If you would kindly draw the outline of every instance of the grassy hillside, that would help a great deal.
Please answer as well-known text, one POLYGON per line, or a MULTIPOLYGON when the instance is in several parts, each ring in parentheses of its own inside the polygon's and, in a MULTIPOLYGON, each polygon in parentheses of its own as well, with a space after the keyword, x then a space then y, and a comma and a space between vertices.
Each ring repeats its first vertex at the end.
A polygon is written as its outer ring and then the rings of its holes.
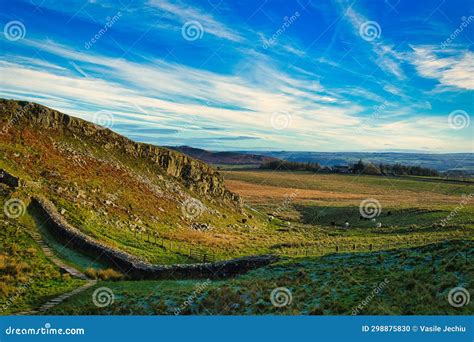
POLYGON ((206 315, 223 314, 257 314, 352 315, 408 315, 459 314, 468 315, 474 313, 474 304, 470 304, 459 308, 450 305, 447 298, 450 289, 457 286, 472 288, 474 284, 474 268, 472 262, 474 243, 466 241, 460 241, 450 244, 436 244, 417 249, 407 249, 369 254, 349 254, 330 255, 318 258, 304 258, 297 261, 289 259, 231 280, 223 281, 161 281, 131 282, 107 282, 100 285, 109 287, 114 292, 114 303, 104 308, 98 308, 91 303, 92 289, 66 302, 48 313, 52 314, 138 314, 142 315, 159 314, 202 314, 206 315), (289 296, 276 303, 287 304, 280 307, 272 304, 271 295, 275 288, 287 289, 289 296))
MULTIPOLYGON (((72 278, 63 272, 46 257, 31 235, 38 230, 33 219, 30 215, 25 214, 20 218, 14 220, 7 218, 2 210, 0 220, 0 314, 7 314, 26 310, 36 307, 44 302, 80 285, 83 281, 72 278)), ((0 185, 0 202, 4 204, 9 197, 20 195, 5 187, 0 185)))
POLYGON ((205 164, 176 152, 153 146, 135 143, 110 131, 37 105, 12 101, 0 101, 2 124, 9 128, 6 133, 0 135, 0 167, 24 180, 23 195, 40 194, 51 200, 68 221, 89 235, 111 246, 128 252, 154 263, 194 262, 189 257, 176 251, 197 248, 214 253, 217 258, 226 258, 250 253, 245 248, 249 229, 260 229, 264 226, 258 218, 251 216, 241 208, 238 197, 225 189, 221 176, 213 169, 205 164), (16 124, 7 125, 12 119, 16 124))
POLYGON ((447 183, 434 179, 396 179, 383 177, 246 170, 218 172, 204 163, 167 149, 133 142, 108 130, 38 105, 21 102, 0 100, 0 167, 21 179, 21 186, 15 189, 2 185, 0 199, 4 210, 0 213, 2 242, 0 250, 0 304, 7 313, 27 310, 82 284, 82 280, 72 279, 48 259, 32 236, 38 234, 64 263, 89 274, 111 267, 68 246, 49 231, 48 224, 29 204, 31 196, 41 196, 51 200, 67 221, 92 238, 118 250, 125 251, 151 263, 167 264, 201 262, 203 254, 216 261, 241 256, 272 253, 283 257, 279 263, 234 279, 206 282, 204 290, 202 281, 99 281, 96 287, 105 286, 115 291, 116 303, 102 311, 90 301, 92 288, 52 310, 52 313, 171 314, 200 286, 194 302, 181 308, 180 313, 222 313, 345 314, 373 288, 374 284, 388 278, 392 286, 378 300, 364 307, 364 313, 457 313, 442 300, 450 288, 456 286, 472 287, 472 268, 467 261, 472 253, 474 183, 447 183), (269 291, 279 286, 292 290, 294 305, 279 309, 269 305, 269 291), (376 199, 378 214, 369 219, 360 215, 361 202, 376 199), (413 295, 413 303, 407 303, 405 293, 413 295), (19 209, 20 215, 11 215, 12 209, 19 209), (9 207, 13 199, 18 207, 9 207))

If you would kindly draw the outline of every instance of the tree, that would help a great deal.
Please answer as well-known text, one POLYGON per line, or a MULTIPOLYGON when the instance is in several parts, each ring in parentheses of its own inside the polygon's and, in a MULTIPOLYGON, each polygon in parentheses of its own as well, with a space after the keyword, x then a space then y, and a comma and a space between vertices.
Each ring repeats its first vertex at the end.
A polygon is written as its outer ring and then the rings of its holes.
POLYGON ((354 164, 352 170, 353 168, 353 173, 361 174, 363 173, 365 168, 365 164, 363 163, 361 159, 360 159, 357 164, 354 164))

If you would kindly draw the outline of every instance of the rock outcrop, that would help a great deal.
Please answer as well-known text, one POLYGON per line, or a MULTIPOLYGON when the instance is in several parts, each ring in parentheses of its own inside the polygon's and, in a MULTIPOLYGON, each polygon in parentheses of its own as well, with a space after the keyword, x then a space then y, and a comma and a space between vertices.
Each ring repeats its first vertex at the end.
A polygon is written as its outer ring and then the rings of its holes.
POLYGON ((157 168, 157 172, 174 178, 192 191, 204 196, 221 198, 239 207, 242 205, 240 197, 225 188, 222 176, 214 169, 205 163, 173 150, 148 144, 134 142, 108 129, 35 103, 19 101, 0 99, 0 120, 3 121, 4 131, 12 127, 24 127, 24 125, 38 129, 45 129, 91 141, 102 146, 107 149, 121 152, 131 159, 140 158, 153 167, 157 168))

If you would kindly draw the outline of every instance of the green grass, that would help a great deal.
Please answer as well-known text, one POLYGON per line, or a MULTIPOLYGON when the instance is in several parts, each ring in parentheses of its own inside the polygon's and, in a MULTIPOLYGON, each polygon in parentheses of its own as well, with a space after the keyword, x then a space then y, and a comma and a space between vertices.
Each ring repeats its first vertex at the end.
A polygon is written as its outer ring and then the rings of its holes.
MULTIPOLYGON (((299 205, 297 204, 294 208, 299 212, 304 223, 315 225, 331 226, 333 222, 338 226, 343 226, 347 220, 351 228, 375 228, 378 222, 383 227, 401 228, 414 230, 420 228, 437 227, 450 213, 449 209, 430 209, 386 207, 380 213, 371 219, 365 218, 360 214, 359 207, 341 206, 299 205)), ((449 227, 474 227, 474 217, 471 210, 467 209, 459 212, 453 219, 449 221, 449 227)))
POLYGON ((229 280, 212 281, 208 283, 202 280, 172 281, 145 281, 101 282, 97 287, 107 286, 113 291, 115 298, 113 305, 98 309, 92 302, 93 288, 65 302, 47 313, 52 314, 98 314, 102 315, 135 314, 145 315, 162 314, 174 314, 177 307, 182 307, 181 314, 230 314, 237 315, 270 314, 339 315, 343 314, 392 315, 468 315, 474 313, 473 302, 461 308, 451 307, 447 300, 448 291, 458 285, 472 290, 474 283, 474 267, 472 261, 474 246, 473 241, 453 241, 419 248, 369 253, 354 253, 334 254, 316 258, 287 259, 275 264, 229 280), (271 291, 279 286, 291 290, 292 303, 280 308, 272 305, 270 298, 271 291), (353 310, 364 301, 381 282, 386 282, 381 291, 358 310, 353 310), (189 305, 182 306, 188 298, 192 298, 189 305))
MULTIPOLYGON (((182 314, 345 314, 364 299, 376 284, 385 279, 391 281, 381 295, 371 301, 361 312, 371 314, 464 314, 472 312, 472 306, 456 310, 446 304, 447 291, 456 285, 472 289, 472 263, 466 263, 465 253, 472 254, 474 208, 471 203, 459 207, 464 195, 474 193, 474 183, 442 182, 436 179, 322 174, 299 172, 278 172, 242 169, 222 172, 228 183, 251 206, 241 211, 218 198, 199 196, 148 161, 113 148, 100 134, 79 136, 57 130, 38 130, 27 125, 0 137, 0 165, 28 182, 14 192, 2 187, 1 202, 14 197, 21 198, 27 205, 31 196, 43 195, 53 202, 68 222, 96 240, 152 263, 163 264, 199 262, 185 253, 191 248, 198 248, 220 260, 253 254, 275 253, 287 257, 278 263, 233 279, 211 282, 198 294, 193 302, 182 309, 182 314), (189 195, 200 198, 209 210, 192 219, 184 217, 181 204, 189 195), (270 305, 269 296, 273 288, 285 286, 293 293, 293 304, 280 309, 270 305), (382 211, 375 221, 360 219, 359 204, 367 198, 379 199, 382 211), (136 226, 158 234, 158 242, 136 234, 131 230, 136 226), (202 232, 191 228, 194 222, 211 224, 212 229, 202 232), (441 226, 440 221, 454 213, 447 226, 441 226), (346 219, 351 225, 344 229, 346 219), (350 250, 363 252, 345 253, 350 250), (463 239, 464 243, 453 241, 463 239)), ((30 235, 38 230, 63 261, 80 269, 109 267, 55 240, 35 211, 28 211, 18 219, 1 218, 0 273, 0 304, 9 302, 3 313, 12 313, 35 307, 56 296, 82 284, 80 280, 68 279, 45 255, 30 235)), ((69 300, 51 313, 98 314, 171 314, 195 292, 201 281, 131 281, 101 282, 97 285, 111 287, 116 295, 116 303, 104 309, 97 308, 90 300, 94 289, 69 300)))
POLYGON ((67 263, 83 272, 88 268, 101 269, 105 269, 111 266, 98 260, 94 257, 88 256, 70 247, 63 242, 54 237, 47 226, 48 224, 41 216, 36 209, 29 207, 28 209, 28 213, 34 220, 36 226, 44 241, 55 253, 59 257, 67 263))
MULTIPOLYGON (((36 229, 34 219, 26 213, 18 219, 12 219, 5 216, 2 209, 0 220, 0 297, 0 314, 9 314, 36 308, 50 299, 81 285, 83 281, 63 276, 61 270, 48 259, 40 248, 30 235, 36 229)), ((4 203, 8 198, 17 197, 15 193, 0 187, 2 191, 0 195, 0 203, 4 203)), ((25 204, 28 200, 23 198, 25 204)))

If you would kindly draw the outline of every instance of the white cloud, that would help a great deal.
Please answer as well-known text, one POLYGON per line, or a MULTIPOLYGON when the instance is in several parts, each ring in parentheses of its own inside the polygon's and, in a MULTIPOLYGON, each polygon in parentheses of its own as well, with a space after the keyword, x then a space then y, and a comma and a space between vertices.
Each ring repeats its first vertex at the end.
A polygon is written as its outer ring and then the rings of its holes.
POLYGON ((150 0, 149 5, 158 10, 165 16, 171 19, 174 19, 183 24, 189 21, 198 21, 203 27, 205 32, 221 38, 227 39, 233 41, 241 41, 244 39, 236 32, 217 20, 211 15, 198 8, 187 5, 183 3, 175 2, 173 3, 166 0, 150 0))
MULTIPOLYGON (((12 62, 0 61, 0 94, 17 94, 22 98, 27 98, 91 121, 95 110, 104 109, 110 110, 117 114, 119 123, 135 123, 139 125, 177 129, 187 137, 202 138, 204 123, 212 123, 213 127, 226 128, 218 133, 220 137, 251 136, 260 139, 273 148, 287 146, 304 150, 359 150, 375 149, 380 142, 388 139, 399 148, 418 148, 423 138, 438 150, 456 150, 462 139, 446 139, 442 131, 448 126, 421 125, 419 121, 395 122, 380 119, 375 121, 361 134, 356 134, 356 129, 364 120, 362 113, 365 108, 348 101, 357 89, 347 89, 347 92, 329 91, 319 82, 290 76, 276 70, 265 64, 255 63, 250 73, 254 78, 248 79, 241 75, 224 75, 157 60, 144 64, 98 55, 87 55, 51 42, 29 41, 25 39, 24 43, 52 54, 64 63, 76 63, 89 77, 84 77, 80 74, 49 63, 45 70, 41 60, 16 60, 12 62), (271 125, 272 112, 288 112, 292 117, 291 125, 286 130, 276 132, 271 125)), ((374 95, 359 88, 360 95, 365 97, 374 95)), ((248 145, 254 147, 261 141, 251 141, 248 145)), ((244 149, 246 142, 239 142, 244 149)), ((148 141, 153 140, 150 134, 148 141)))
POLYGON ((441 51, 432 46, 411 46, 414 52, 406 57, 415 67, 417 71, 421 76, 438 80, 443 86, 472 90, 474 89, 474 53, 470 51, 441 51))
MULTIPOLYGON (((371 41, 366 42, 372 46, 372 51, 376 54, 374 62, 385 72, 395 75, 398 79, 402 80, 406 78, 403 71, 400 66, 400 63, 397 52, 393 51, 392 47, 384 43, 381 37, 371 41)), ((352 6, 344 9, 344 16, 348 19, 349 23, 353 26, 354 32, 357 36, 360 36, 359 30, 362 25, 370 20, 355 10, 352 6)), ((339 1, 340 5, 344 7, 346 3, 339 1)), ((381 29, 383 36, 383 26, 381 29)), ((362 37, 359 38, 363 41, 362 37)))

